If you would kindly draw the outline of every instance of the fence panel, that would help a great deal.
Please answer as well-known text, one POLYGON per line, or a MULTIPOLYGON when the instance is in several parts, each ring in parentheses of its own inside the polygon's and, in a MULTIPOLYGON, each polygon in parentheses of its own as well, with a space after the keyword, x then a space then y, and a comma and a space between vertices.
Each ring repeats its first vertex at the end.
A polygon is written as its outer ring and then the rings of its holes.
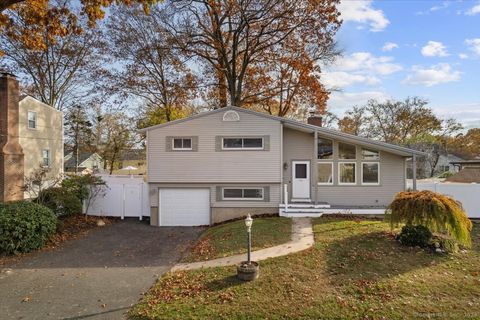
POLYGON ((102 175, 102 179, 106 182, 107 186, 104 190, 104 194, 95 198, 85 210, 90 215, 118 217, 137 217, 141 219, 144 216, 149 216, 148 195, 148 185, 143 180, 143 176, 122 176, 120 175, 114 176, 102 175))
MULTIPOLYGON (((438 192, 452 197, 457 200, 461 202, 465 210, 470 218, 480 218, 480 184, 454 183, 430 182, 422 182, 418 181, 417 184, 417 190, 428 190, 438 192)), ((411 184, 408 186, 411 187, 411 184)))

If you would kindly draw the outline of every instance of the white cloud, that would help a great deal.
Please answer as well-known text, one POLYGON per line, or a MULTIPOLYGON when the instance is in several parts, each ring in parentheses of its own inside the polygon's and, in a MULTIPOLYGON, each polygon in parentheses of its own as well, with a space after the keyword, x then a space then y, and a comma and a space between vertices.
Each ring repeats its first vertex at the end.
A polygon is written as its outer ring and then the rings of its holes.
POLYGON ((328 109, 338 115, 342 115, 345 111, 356 105, 362 105, 366 104, 368 100, 373 99, 377 100, 382 102, 390 98, 387 94, 381 91, 366 91, 362 92, 356 92, 352 93, 340 92, 332 92, 328 101, 328 109))
POLYGON ((441 57, 448 56, 448 54, 446 48, 443 44, 443 43, 435 41, 429 41, 421 50, 421 52, 423 56, 432 57, 436 56, 441 57))
POLYGON ((340 88, 349 86, 355 84, 362 84, 373 85, 378 84, 382 81, 376 77, 367 75, 356 74, 340 71, 336 71, 334 72, 327 72, 322 75, 322 83, 326 85, 329 88, 340 88))
POLYGON ((461 53, 458 55, 460 59, 468 59, 468 55, 463 53, 461 53))
POLYGON ((353 71, 364 72, 370 74, 388 75, 402 70, 402 66, 393 62, 393 57, 382 56, 376 57, 368 52, 355 52, 350 55, 342 57, 335 62, 334 68, 341 71, 353 71))
POLYGON ((476 38, 474 39, 467 39, 466 38, 465 43, 470 46, 470 49, 478 55, 480 55, 480 38, 476 38))
POLYGON ((436 5, 432 7, 425 11, 419 11, 414 14, 419 15, 424 15, 429 14, 433 12, 438 11, 445 9, 449 7, 450 3, 449 1, 443 1, 440 5, 436 5))
POLYGON ((382 48, 382 51, 390 51, 394 49, 399 47, 398 44, 391 42, 386 42, 382 48))
POLYGON ((467 15, 468 15, 472 16, 480 13, 480 2, 478 3, 464 13, 467 15))
POLYGON ((350 1, 342 0, 339 5, 338 8, 341 14, 341 18, 342 18, 344 22, 352 21, 358 23, 362 25, 368 25, 370 31, 375 32, 381 31, 385 29, 390 22, 385 16, 383 11, 376 9, 372 8, 372 0, 364 0, 350 1))
POLYGON ((469 103, 469 104, 437 106, 435 108, 435 112, 439 114, 443 118, 454 118, 462 123, 467 129, 474 127, 480 127, 480 102, 476 103, 469 103))
POLYGON ((439 63, 441 64, 434 65, 429 68, 422 68, 418 66, 414 66, 412 69, 413 73, 409 75, 401 82, 405 84, 420 85, 430 87, 438 84, 452 82, 460 80, 461 74, 459 71, 453 70, 451 66, 447 63, 439 63))

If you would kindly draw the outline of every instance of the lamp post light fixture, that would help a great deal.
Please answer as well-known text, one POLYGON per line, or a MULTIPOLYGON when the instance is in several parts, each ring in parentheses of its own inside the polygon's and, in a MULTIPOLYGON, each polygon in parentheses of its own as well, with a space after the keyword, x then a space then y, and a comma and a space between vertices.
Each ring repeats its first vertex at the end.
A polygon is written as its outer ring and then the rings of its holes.
POLYGON ((245 224, 247 228, 247 246, 248 244, 247 253, 247 260, 248 264, 251 264, 251 228, 253 223, 253 219, 251 217, 249 213, 245 220, 245 224))
POLYGON ((251 217, 249 213, 244 221, 247 228, 247 261, 241 262, 237 269, 237 275, 241 280, 248 281, 255 280, 258 276, 259 270, 259 266, 257 262, 251 260, 251 228, 253 223, 253 219, 251 217))

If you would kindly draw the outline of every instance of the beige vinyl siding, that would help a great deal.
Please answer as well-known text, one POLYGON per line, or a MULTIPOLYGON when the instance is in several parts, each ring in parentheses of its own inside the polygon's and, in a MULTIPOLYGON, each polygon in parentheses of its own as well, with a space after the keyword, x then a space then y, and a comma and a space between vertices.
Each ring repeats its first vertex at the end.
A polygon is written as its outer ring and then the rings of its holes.
POLYGON ((226 208, 247 207, 257 208, 278 207, 280 200, 280 184, 235 184, 227 183, 218 184, 196 183, 152 183, 149 185, 150 189, 150 207, 158 207, 158 188, 210 188, 210 199, 211 207, 222 207, 226 208), (268 187, 269 191, 269 201, 260 201, 256 200, 252 201, 243 200, 235 201, 217 201, 217 187, 268 187))
POLYGON ((317 189, 317 202, 326 202, 332 205, 347 206, 384 206, 389 204, 396 193, 405 190, 405 161, 404 157, 381 151, 379 161, 365 161, 361 160, 361 146, 357 145, 356 154, 356 160, 344 160, 338 159, 338 141, 333 140, 334 154, 333 159, 318 161, 328 163, 333 162, 333 185, 320 185, 316 186, 316 155, 314 155, 314 134, 306 133, 286 128, 284 130, 284 160, 288 165, 287 170, 284 170, 284 183, 288 183, 289 193, 291 196, 291 162, 294 160, 311 160, 311 187, 312 195, 317 189), (361 185, 361 162, 380 162, 380 185, 361 185), (338 162, 356 162, 356 185, 338 185, 338 162))
POLYGON ((29 177, 35 170, 39 169, 43 161, 43 150, 47 149, 50 150, 50 157, 51 161, 50 170, 47 177, 52 179, 56 178, 63 173, 63 132, 62 128, 63 122, 63 116, 61 112, 31 97, 27 96, 19 102, 19 142, 23 149, 24 156, 25 176, 29 177), (36 112, 37 120, 36 125, 36 129, 28 129, 28 111, 36 112))
POLYGON ((148 134, 147 146, 148 150, 148 182, 153 183, 157 182, 196 183, 280 183, 280 141, 281 125, 278 121, 239 111, 240 121, 222 121, 224 112, 218 112, 173 125, 150 130, 148 134), (216 151, 216 140, 218 136, 268 136, 269 150, 248 150, 216 151), (168 152, 165 144, 167 136, 198 136, 198 152, 168 152))

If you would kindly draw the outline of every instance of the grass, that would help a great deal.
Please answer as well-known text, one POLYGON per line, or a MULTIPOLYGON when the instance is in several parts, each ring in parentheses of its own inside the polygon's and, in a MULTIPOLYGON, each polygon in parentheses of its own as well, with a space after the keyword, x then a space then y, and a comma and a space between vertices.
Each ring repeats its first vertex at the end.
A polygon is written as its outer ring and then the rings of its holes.
MULTIPOLYGON (((203 261, 221 257, 229 256, 246 252, 246 228, 243 220, 240 220, 214 226, 203 232, 196 244, 187 253, 182 261, 186 262, 203 261)), ((256 250, 285 243, 291 240, 291 219, 275 217, 269 218, 258 218, 254 219, 252 229, 252 249, 256 250)))
POLYGON ((417 248, 402 247, 391 235, 387 224, 379 221, 341 220, 330 218, 314 219, 315 244, 313 248, 302 252, 261 262, 260 277, 255 282, 245 283, 236 280, 234 266, 207 269, 169 274, 162 277, 129 314, 132 319, 292 319, 417 319, 421 318, 454 319, 480 319, 480 225, 475 223, 472 236, 473 248, 467 252, 450 255, 437 254, 417 248))

